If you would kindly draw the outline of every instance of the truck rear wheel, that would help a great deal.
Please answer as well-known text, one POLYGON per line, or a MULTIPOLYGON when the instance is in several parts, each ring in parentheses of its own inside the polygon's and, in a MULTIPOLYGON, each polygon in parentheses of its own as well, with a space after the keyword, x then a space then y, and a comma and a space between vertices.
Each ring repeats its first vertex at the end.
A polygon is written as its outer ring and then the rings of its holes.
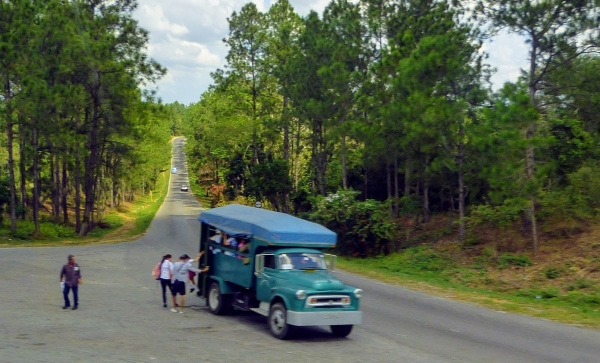
POLYGON ((353 327, 353 325, 332 325, 330 327, 333 335, 337 337, 344 337, 348 336, 351 332, 353 327))
POLYGON ((272 305, 269 312, 268 321, 269 329, 272 335, 277 338, 282 340, 288 338, 291 333, 293 328, 287 324, 287 310, 284 304, 279 302, 272 305))
POLYGON ((210 310, 212 314, 221 315, 226 314, 229 310, 229 296, 221 294, 219 285, 217 282, 213 282, 210 287, 208 295, 208 305, 210 310))

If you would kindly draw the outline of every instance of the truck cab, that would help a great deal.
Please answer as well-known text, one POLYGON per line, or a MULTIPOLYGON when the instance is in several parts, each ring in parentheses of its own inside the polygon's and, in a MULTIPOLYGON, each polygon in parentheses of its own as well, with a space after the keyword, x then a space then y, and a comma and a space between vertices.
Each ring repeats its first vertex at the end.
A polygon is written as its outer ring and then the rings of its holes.
POLYGON ((335 256, 323 252, 335 246, 336 234, 320 225, 285 214, 235 204, 202 212, 199 219, 201 223, 200 249, 206 252, 201 263, 210 267, 210 271, 198 281, 199 295, 203 295, 211 312, 216 315, 227 314, 235 308, 254 312, 266 316, 271 334, 280 339, 286 339, 296 326, 313 326, 328 325, 335 336, 344 337, 351 333, 353 325, 362 323, 362 313, 359 308, 363 290, 344 284, 332 274, 335 264, 335 256))

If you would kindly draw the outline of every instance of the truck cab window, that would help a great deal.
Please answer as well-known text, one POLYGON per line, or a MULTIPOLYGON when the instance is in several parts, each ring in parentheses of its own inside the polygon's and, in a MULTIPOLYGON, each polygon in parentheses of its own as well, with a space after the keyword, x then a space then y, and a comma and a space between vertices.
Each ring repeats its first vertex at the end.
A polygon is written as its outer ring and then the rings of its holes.
POLYGON ((264 255, 264 268, 276 269, 275 263, 275 260, 274 255, 264 255))

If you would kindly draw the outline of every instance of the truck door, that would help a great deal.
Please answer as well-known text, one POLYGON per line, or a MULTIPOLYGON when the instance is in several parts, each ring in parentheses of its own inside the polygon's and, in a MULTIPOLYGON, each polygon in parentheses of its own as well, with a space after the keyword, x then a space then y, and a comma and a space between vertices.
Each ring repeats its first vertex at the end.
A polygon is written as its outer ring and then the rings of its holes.
POLYGON ((272 254, 261 254, 256 256, 255 270, 256 280, 256 296, 259 301, 269 302, 271 298, 271 289, 273 286, 273 279, 272 274, 276 268, 275 261, 275 256, 272 254))
POLYGON ((208 277, 211 273, 215 267, 213 263, 214 257, 210 250, 208 245, 209 239, 209 235, 211 232, 211 227, 207 224, 202 222, 200 230, 200 238, 199 251, 206 251, 199 263, 199 267, 208 266, 212 269, 207 273, 199 274, 197 279, 198 293, 197 291, 198 296, 202 296, 206 297, 208 288, 208 277))

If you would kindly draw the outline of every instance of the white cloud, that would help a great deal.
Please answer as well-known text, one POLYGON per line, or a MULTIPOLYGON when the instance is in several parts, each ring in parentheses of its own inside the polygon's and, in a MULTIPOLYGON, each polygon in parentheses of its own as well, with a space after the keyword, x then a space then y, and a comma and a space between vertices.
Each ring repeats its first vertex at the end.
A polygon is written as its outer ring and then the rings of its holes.
POLYGON ((143 3, 137 12, 139 21, 140 21, 141 25, 152 33, 159 34, 183 35, 189 33, 189 31, 186 26, 172 22, 164 15, 163 8, 158 4, 143 3))
POLYGON ((211 52, 206 45, 177 38, 168 35, 166 40, 158 43, 151 43, 148 49, 150 55, 157 59, 161 59, 164 63, 171 64, 185 65, 191 67, 198 66, 196 67, 204 66, 219 67, 221 60, 219 55, 211 52))
POLYGON ((521 69, 527 66, 528 50, 523 38, 517 35, 508 33, 504 31, 492 39, 492 41, 485 44, 485 49, 489 55, 489 63, 492 67, 496 68, 496 72, 492 75, 491 80, 494 89, 498 89, 502 87, 505 82, 515 82, 521 74, 521 69))

